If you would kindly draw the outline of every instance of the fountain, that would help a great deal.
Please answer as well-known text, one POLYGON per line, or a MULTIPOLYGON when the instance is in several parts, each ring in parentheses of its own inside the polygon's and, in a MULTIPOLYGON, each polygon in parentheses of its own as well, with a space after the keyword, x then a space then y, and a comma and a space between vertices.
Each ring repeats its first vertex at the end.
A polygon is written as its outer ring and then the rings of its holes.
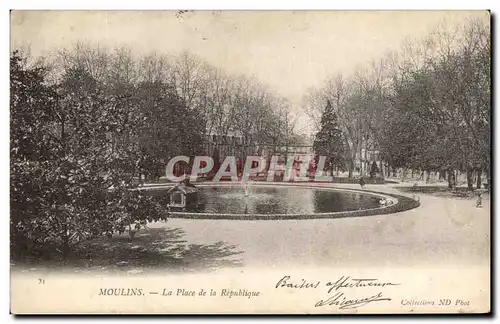
POLYGON ((248 180, 245 184, 244 191, 245 189, 245 197, 248 197, 249 195, 249 184, 248 180))
MULTIPOLYGON (((227 182, 201 183, 197 185, 204 203, 192 208, 187 208, 181 212, 172 211, 169 217, 176 218, 243 219, 305 219, 328 218, 363 216, 394 213, 418 207, 420 202, 404 196, 363 190, 338 188, 311 183, 298 184, 262 182, 243 183, 227 182)), ((163 187, 144 189, 150 195, 161 197, 163 192, 172 186, 167 185, 163 187)))

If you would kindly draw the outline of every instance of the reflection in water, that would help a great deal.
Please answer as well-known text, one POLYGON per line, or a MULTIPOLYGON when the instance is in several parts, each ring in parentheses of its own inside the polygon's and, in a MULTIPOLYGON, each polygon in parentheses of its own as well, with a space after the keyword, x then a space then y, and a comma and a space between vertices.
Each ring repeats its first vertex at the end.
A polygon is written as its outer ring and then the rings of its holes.
MULTIPOLYGON (((196 212, 215 213, 234 213, 247 214, 251 213, 264 214, 306 214, 347 211, 376 208, 380 207, 378 197, 351 191, 331 190, 322 190, 294 187, 263 187, 253 186, 247 191, 245 186, 233 187, 201 187, 202 198, 204 202, 201 208, 196 212)), ((166 192, 163 190, 156 190, 151 193, 156 196, 160 196, 166 192)))

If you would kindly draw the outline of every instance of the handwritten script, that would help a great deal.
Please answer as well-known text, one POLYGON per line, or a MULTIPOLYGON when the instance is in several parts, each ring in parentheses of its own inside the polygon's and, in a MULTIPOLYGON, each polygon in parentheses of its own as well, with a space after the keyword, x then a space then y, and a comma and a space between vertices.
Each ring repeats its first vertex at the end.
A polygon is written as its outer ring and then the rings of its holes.
POLYGON ((317 280, 308 280, 304 279, 296 280, 287 275, 277 282, 275 288, 280 289, 309 290, 326 288, 326 297, 316 302, 315 307, 333 306, 342 309, 354 309, 375 302, 390 301, 392 299, 383 295, 387 287, 400 285, 400 283, 395 283, 388 281, 382 281, 376 278, 352 278, 349 276, 342 276, 338 279, 334 281, 327 281, 323 283, 317 280), (346 294, 360 290, 368 290, 360 296, 350 297, 346 294))

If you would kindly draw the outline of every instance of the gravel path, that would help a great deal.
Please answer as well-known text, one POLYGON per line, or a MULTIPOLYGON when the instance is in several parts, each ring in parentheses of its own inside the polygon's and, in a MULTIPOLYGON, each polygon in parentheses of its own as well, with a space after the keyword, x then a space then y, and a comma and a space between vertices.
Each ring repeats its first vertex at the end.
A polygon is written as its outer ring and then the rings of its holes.
MULTIPOLYGON (((433 266, 488 265, 490 261, 490 206, 488 197, 483 197, 483 208, 475 208, 475 200, 467 199, 434 197, 429 195, 419 195, 421 207, 404 212, 394 214, 340 219, 259 221, 170 219, 167 224, 162 223, 152 224, 152 227, 179 227, 186 232, 185 240, 193 244, 211 244, 219 240, 236 246, 245 253, 238 256, 247 267, 269 267, 324 266, 331 267, 340 266, 345 267, 363 265, 390 267, 433 266)), ((403 185, 368 185, 365 189, 383 192, 405 194, 393 187, 403 185)), ((358 185, 333 184, 333 186, 343 188, 359 188, 358 185)))

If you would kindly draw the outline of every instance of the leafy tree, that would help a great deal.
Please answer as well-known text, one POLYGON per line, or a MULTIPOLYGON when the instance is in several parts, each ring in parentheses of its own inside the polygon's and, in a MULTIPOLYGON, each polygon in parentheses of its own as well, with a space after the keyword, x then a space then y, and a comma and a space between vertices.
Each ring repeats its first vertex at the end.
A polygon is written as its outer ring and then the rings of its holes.
POLYGON ((491 85, 491 51, 489 25, 479 21, 467 21, 465 25, 459 26, 452 30, 437 30, 420 42, 406 44, 402 49, 403 55, 389 55, 367 69, 359 70, 350 78, 345 80, 340 76, 327 80, 322 89, 312 91, 308 97, 309 106, 306 113, 317 122, 323 109, 320 103, 326 98, 333 101, 349 150, 348 162, 354 160, 363 148, 369 149, 370 144, 380 151, 382 160, 392 167, 415 170, 436 171, 448 174, 449 186, 453 187, 455 171, 467 173, 468 188, 473 189, 473 173, 478 174, 477 185, 481 183, 481 173, 485 172, 489 183, 491 131, 490 125, 491 113, 490 91, 491 85))
POLYGON ((175 94, 171 90, 167 84, 158 82, 152 83, 142 83, 138 85, 139 109, 140 119, 138 145, 145 158, 143 162, 143 169, 153 178, 159 177, 164 171, 165 161, 175 156, 180 155, 193 156, 200 152, 204 124, 197 115, 196 111, 189 110, 175 94))
POLYGON ((333 109, 330 101, 328 99, 327 104, 321 119, 321 126, 320 130, 316 135, 314 143, 314 149, 317 155, 323 155, 327 157, 328 164, 333 176, 333 170, 335 166, 340 167, 345 163, 344 153, 345 154, 342 131, 341 131, 337 122, 337 116, 333 109))
POLYGON ((14 52, 10 59, 10 89, 11 93, 10 102, 10 182, 11 186, 10 195, 11 216, 10 221, 11 245, 14 257, 22 257, 29 250, 33 250, 38 243, 42 243, 50 228, 48 218, 44 216, 50 206, 46 202, 47 198, 51 196, 50 187, 52 183, 47 171, 51 166, 51 162, 55 157, 55 153, 52 149, 55 140, 49 136, 47 129, 48 122, 52 119, 50 108, 54 103, 54 91, 43 82, 43 69, 39 67, 31 69, 24 68, 23 61, 17 52, 14 52))
POLYGON ((15 258, 21 258, 27 255, 54 257, 53 253, 65 257, 70 254, 73 246, 86 239, 116 231, 124 231, 127 225, 133 237, 132 224, 142 224, 146 221, 162 219, 166 216, 158 204, 150 197, 146 197, 134 189, 133 175, 136 157, 127 143, 118 143, 112 139, 127 130, 120 127, 123 117, 114 101, 109 98, 97 80, 80 68, 70 69, 65 72, 60 83, 55 85, 47 85, 43 77, 43 68, 23 68, 22 59, 15 52, 11 58, 11 238, 15 258))
POLYGON ((374 179, 373 178, 377 175, 376 174, 380 172, 380 170, 375 161, 373 161, 371 167, 370 174, 370 178, 374 179))

